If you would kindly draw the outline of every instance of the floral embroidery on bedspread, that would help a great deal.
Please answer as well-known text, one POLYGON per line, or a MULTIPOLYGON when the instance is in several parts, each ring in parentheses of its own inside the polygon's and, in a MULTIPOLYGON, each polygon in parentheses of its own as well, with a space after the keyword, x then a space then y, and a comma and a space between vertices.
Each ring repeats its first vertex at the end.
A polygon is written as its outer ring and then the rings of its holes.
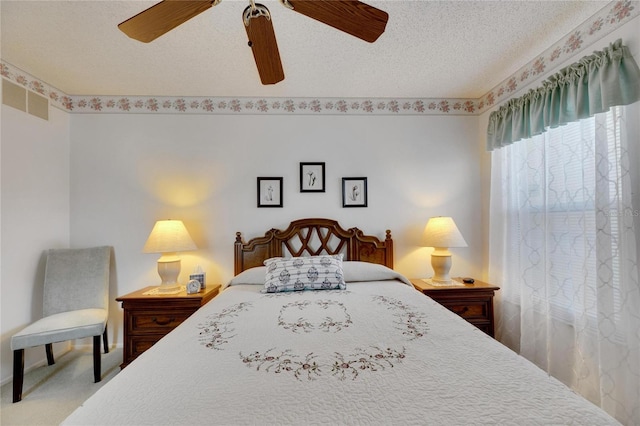
POLYGON ((282 306, 278 318, 278 325, 295 333, 302 331, 309 333, 317 329, 326 332, 338 332, 352 324, 351 318, 344 304, 340 302, 332 300, 323 300, 313 302, 308 300, 291 302, 282 306), (311 320, 304 316, 304 312, 308 307, 319 307, 325 311, 337 313, 342 318, 335 318, 330 315, 325 315, 320 322, 315 323, 311 320), (291 311, 298 309, 303 315, 294 320, 287 319, 291 311))
POLYGON ((255 367, 257 371, 263 370, 267 372, 291 374, 299 381, 306 377, 307 380, 315 380, 325 372, 330 371, 331 375, 341 380, 349 378, 355 380, 362 372, 374 372, 382 370, 388 367, 394 367, 394 362, 399 363, 405 358, 405 348, 399 351, 389 348, 383 349, 373 346, 367 349, 357 348, 351 354, 345 355, 335 351, 333 358, 324 363, 316 362, 317 355, 313 353, 302 355, 295 354, 291 349, 280 351, 273 347, 263 353, 255 352, 245 356, 240 352, 240 357, 247 367, 251 368, 255 367))
POLYGON ((240 357, 247 367, 255 367, 258 372, 262 368, 265 372, 282 373, 291 373, 296 379, 301 380, 302 375, 309 380, 314 380, 321 375, 320 367, 316 361, 317 355, 310 353, 305 356, 292 353, 291 348, 280 352, 276 348, 272 348, 262 353, 257 351, 245 356, 240 352, 240 357))
POLYGON ((220 313, 208 316, 206 322, 197 326, 201 330, 199 339, 202 345, 208 348, 219 350, 222 345, 229 342, 229 339, 235 337, 233 325, 233 319, 238 316, 240 312, 246 311, 253 305, 249 302, 242 302, 222 310, 220 313))
POLYGON ((339 353, 335 353, 337 360, 333 363, 332 370, 332 375, 337 377, 341 380, 351 377, 354 381, 358 377, 359 373, 367 371, 374 372, 385 369, 385 367, 394 367, 393 361, 401 362, 405 357, 405 347, 400 351, 389 348, 383 349, 376 347, 372 347, 368 349, 356 348, 353 354, 345 356, 339 353))
POLYGON ((411 341, 424 336, 427 332, 429 328, 425 318, 424 314, 413 310, 408 306, 402 302, 395 299, 384 296, 374 296, 373 299, 385 305, 390 309, 394 310, 396 329, 402 331, 402 334, 408 336, 411 341))
MULTIPOLYGON (((406 347, 397 348, 372 345, 367 347, 357 347, 349 352, 334 351, 326 354, 295 352, 291 349, 282 349, 275 347, 265 350, 256 350, 245 355, 241 350, 238 355, 246 366, 255 370, 291 376, 298 380, 315 380, 321 377, 330 375, 340 380, 350 379, 355 380, 364 372, 376 372, 391 368, 402 362, 406 355, 406 347)), ((312 333, 318 331, 329 333, 337 333, 354 325, 345 303, 327 298, 312 300, 307 298, 282 304, 279 310, 277 321, 278 326, 295 333, 312 333)), ((242 302, 225 309, 219 313, 208 316, 206 322, 199 324, 201 344, 208 348, 219 350, 235 336, 234 322, 243 313, 254 307, 251 302, 242 302)), ((394 326, 409 343, 425 336, 429 329, 425 314, 399 300, 386 296, 370 296, 373 302, 391 311, 394 326)), ((277 295, 265 294, 264 298, 289 298, 292 293, 281 293, 277 295)), ((334 293, 345 295, 346 291, 337 291, 334 293)), ((323 296, 333 292, 323 292, 323 296)))

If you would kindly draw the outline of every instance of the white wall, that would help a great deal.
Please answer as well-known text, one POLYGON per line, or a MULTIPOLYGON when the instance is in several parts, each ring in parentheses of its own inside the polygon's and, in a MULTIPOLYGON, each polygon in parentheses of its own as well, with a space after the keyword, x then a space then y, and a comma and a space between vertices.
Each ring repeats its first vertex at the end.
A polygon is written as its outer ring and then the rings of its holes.
MULTIPOLYGON (((0 273, 1 310, 0 360, 3 383, 12 373, 12 353, 10 349, 10 338, 12 334, 42 315, 42 283, 44 270, 43 253, 48 248, 68 247, 70 231, 69 160, 69 114, 56 109, 51 109, 48 122, 7 106, 2 105, 1 150, 1 223, 2 269, 0 273)), ((44 360, 44 349, 25 352, 25 367, 44 360)))
MULTIPOLYGON (((324 217, 336 219, 345 227, 359 226, 363 231, 383 238, 386 229, 392 229, 395 245, 395 268, 410 277, 431 276, 429 249, 421 247, 421 235, 428 218, 435 215, 452 215, 468 243, 468 248, 454 249, 453 274, 477 276, 481 269, 480 176, 477 147, 477 117, 349 116, 240 116, 190 115, 76 114, 71 116, 71 246, 109 244, 115 247, 117 283, 112 290, 112 298, 158 282, 156 263, 158 255, 140 253, 155 220, 169 218, 182 219, 199 247, 198 251, 183 255, 183 278, 199 263, 205 268, 209 282, 225 283, 233 275, 233 244, 236 231, 242 231, 245 239, 260 236, 271 227, 285 227, 291 220, 308 217, 324 217), (284 176, 284 208, 256 208, 256 180, 258 176, 284 176), (364 176, 368 178, 369 208, 341 208, 341 177, 364 176), (326 193, 299 193, 299 165, 301 161, 326 162, 326 193)), ((110 324, 121 340, 122 312, 114 300, 112 304, 110 324)))

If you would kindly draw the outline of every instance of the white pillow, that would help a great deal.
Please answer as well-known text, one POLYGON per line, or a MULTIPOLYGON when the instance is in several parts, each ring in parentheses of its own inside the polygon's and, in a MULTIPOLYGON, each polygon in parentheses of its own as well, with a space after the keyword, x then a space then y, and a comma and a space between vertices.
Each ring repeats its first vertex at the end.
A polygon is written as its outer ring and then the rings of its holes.
POLYGON ((342 253, 337 255, 329 255, 305 257, 296 257, 287 259, 279 258, 273 258, 265 260, 266 269, 265 286, 263 291, 268 293, 288 291, 346 289, 343 273, 342 253))
POLYGON ((254 267, 246 270, 233 277, 228 284, 229 286, 236 285, 244 284, 255 285, 265 285, 266 266, 260 266, 258 267, 254 267))
POLYGON ((387 280, 399 280, 408 285, 411 285, 410 281, 405 277, 397 272, 383 265, 360 261, 345 261, 343 264, 344 282, 382 281, 387 280))

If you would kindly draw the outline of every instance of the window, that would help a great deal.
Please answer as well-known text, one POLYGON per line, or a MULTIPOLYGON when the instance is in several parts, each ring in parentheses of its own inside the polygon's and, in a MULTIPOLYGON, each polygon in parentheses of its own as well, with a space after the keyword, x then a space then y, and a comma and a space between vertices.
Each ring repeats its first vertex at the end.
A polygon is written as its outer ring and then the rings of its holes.
MULTIPOLYGON (((507 173, 503 175, 502 190, 507 195, 506 213, 509 218, 510 252, 517 257, 519 280, 527 287, 532 307, 536 310, 568 323, 574 323, 578 315, 594 330, 597 326, 598 312, 603 309, 614 314, 616 322, 620 321, 620 260, 618 256, 621 181, 623 170, 614 166, 623 155, 619 145, 620 133, 617 110, 613 110, 605 114, 565 125, 530 139, 521 141, 501 149, 497 155, 507 173), (598 297, 598 276, 606 273, 598 263, 598 255, 604 255, 610 260, 608 282, 613 291, 611 298, 598 297), (609 240, 607 247, 598 242, 599 234, 604 232, 609 240), (601 253, 608 248, 609 254, 601 253)), ((509 292, 505 295, 521 299, 521 292, 509 292)))

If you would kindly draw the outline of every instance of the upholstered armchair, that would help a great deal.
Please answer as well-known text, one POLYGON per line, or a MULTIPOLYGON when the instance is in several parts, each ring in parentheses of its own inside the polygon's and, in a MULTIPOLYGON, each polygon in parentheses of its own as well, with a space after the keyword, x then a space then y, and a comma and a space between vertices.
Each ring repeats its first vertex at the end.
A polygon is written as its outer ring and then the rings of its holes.
POLYGON ((14 355, 13 378, 13 402, 19 402, 22 398, 24 371, 24 349, 44 345, 46 350, 48 365, 54 364, 52 343, 89 337, 93 337, 93 357, 95 382, 101 381, 101 368, 100 337, 103 336, 104 350, 108 354, 108 344, 106 327, 108 315, 108 296, 111 247, 106 246, 81 249, 52 249, 47 252, 44 282, 43 317, 11 337, 11 347, 14 355))

